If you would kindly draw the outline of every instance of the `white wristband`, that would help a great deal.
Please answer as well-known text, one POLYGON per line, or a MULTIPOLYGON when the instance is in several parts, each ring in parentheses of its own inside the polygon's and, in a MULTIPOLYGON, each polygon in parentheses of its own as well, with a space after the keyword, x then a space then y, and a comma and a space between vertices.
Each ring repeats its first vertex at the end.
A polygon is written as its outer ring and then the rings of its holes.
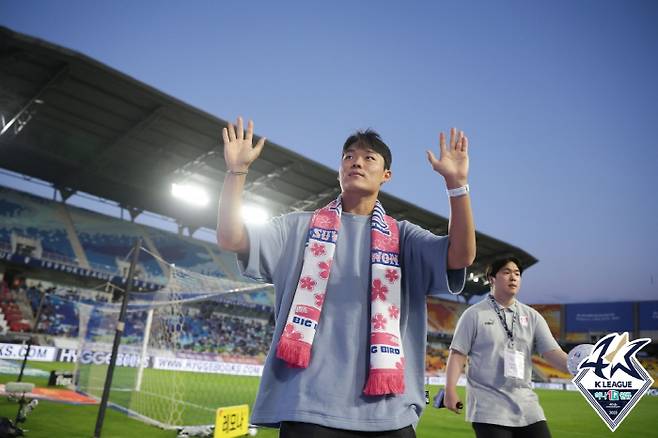
POLYGON ((446 191, 450 198, 451 197, 458 197, 463 196, 469 193, 470 189, 468 184, 465 185, 457 188, 451 189, 447 189, 446 191))

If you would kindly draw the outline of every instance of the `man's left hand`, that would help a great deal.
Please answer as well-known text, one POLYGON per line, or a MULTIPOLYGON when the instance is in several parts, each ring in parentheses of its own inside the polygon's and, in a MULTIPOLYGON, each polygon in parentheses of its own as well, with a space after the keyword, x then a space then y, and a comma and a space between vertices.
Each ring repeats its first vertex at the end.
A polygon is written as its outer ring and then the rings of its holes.
POLYGON ((468 153, 468 138, 464 135, 463 131, 458 131, 453 127, 450 131, 450 138, 449 147, 446 146, 445 134, 441 132, 439 138, 440 157, 438 160, 430 149, 427 152, 427 157, 433 169, 445 178, 448 190, 466 185, 468 181, 469 160, 468 153))

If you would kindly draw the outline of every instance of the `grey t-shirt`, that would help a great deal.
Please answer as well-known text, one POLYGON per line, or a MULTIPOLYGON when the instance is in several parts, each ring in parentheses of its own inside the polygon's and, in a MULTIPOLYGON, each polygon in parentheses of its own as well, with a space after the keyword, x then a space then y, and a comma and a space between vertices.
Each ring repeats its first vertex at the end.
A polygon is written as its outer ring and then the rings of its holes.
POLYGON ((508 336, 489 298, 485 297, 482 301, 469 307, 459 319, 450 348, 468 356, 467 381, 467 402, 466 421, 517 427, 525 426, 546 419, 535 392, 531 388, 531 377, 532 367, 531 356, 534 350, 540 354, 560 348, 550 331, 544 318, 534 309, 517 301, 508 308, 504 308, 496 303, 511 329, 513 321, 514 347, 525 354, 524 378, 519 381, 513 381, 504 377, 504 351, 508 343, 508 336))
POLYGON ((403 280, 402 286, 400 328, 405 356, 405 393, 393 396, 364 396, 363 391, 368 369, 370 293, 370 217, 343 213, 335 254, 322 312, 313 344, 310 363, 307 369, 292 368, 276 357, 276 347, 285 324, 302 267, 304 249, 312 212, 290 214, 274 218, 264 226, 247 226, 250 248, 245 275, 275 284, 275 328, 272 346, 267 356, 258 394, 250 421, 254 424, 277 427, 281 421, 307 422, 334 428, 369 431, 393 430, 416 424, 425 405, 424 390, 424 367, 426 336, 426 295, 462 291, 466 270, 446 271, 448 241, 406 221, 398 222, 400 233, 400 258, 403 280))

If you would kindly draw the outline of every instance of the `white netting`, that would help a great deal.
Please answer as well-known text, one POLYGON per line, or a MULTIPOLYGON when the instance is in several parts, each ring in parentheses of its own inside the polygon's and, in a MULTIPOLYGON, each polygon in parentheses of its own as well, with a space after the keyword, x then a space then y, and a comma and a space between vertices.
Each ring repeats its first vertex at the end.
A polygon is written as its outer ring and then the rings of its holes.
MULTIPOLYGON (((110 402, 134 415, 163 427, 205 424, 214 424, 215 411, 218 407, 253 403, 261 368, 260 364, 269 344, 270 329, 265 316, 270 309, 266 305, 251 302, 243 296, 240 300, 236 294, 252 294, 259 298, 269 293, 271 286, 226 278, 210 277, 171 265, 170 279, 165 287, 155 292, 131 294, 125 320, 125 326, 111 388, 110 402)), ((120 304, 99 304, 95 306, 79 305, 80 327, 80 351, 77 368, 77 390, 101 398, 120 309, 120 304)))

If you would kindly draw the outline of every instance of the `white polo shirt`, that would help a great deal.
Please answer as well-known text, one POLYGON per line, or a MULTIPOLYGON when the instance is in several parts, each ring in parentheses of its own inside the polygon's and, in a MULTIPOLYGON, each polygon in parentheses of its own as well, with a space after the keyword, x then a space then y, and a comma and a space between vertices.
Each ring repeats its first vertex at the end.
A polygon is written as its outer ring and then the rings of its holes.
POLYGON ((504 351, 509 342, 508 336, 489 298, 485 297, 482 301, 469 307, 459 319, 450 348, 468 356, 467 381, 467 398, 466 421, 517 427, 523 427, 545 419, 544 413, 531 386, 532 365, 531 356, 534 351, 541 354, 560 347, 552 335, 544 318, 534 309, 517 301, 507 309, 495 303, 506 319, 508 327, 513 330, 514 347, 525 354, 524 379, 512 381, 504 376, 504 351))

